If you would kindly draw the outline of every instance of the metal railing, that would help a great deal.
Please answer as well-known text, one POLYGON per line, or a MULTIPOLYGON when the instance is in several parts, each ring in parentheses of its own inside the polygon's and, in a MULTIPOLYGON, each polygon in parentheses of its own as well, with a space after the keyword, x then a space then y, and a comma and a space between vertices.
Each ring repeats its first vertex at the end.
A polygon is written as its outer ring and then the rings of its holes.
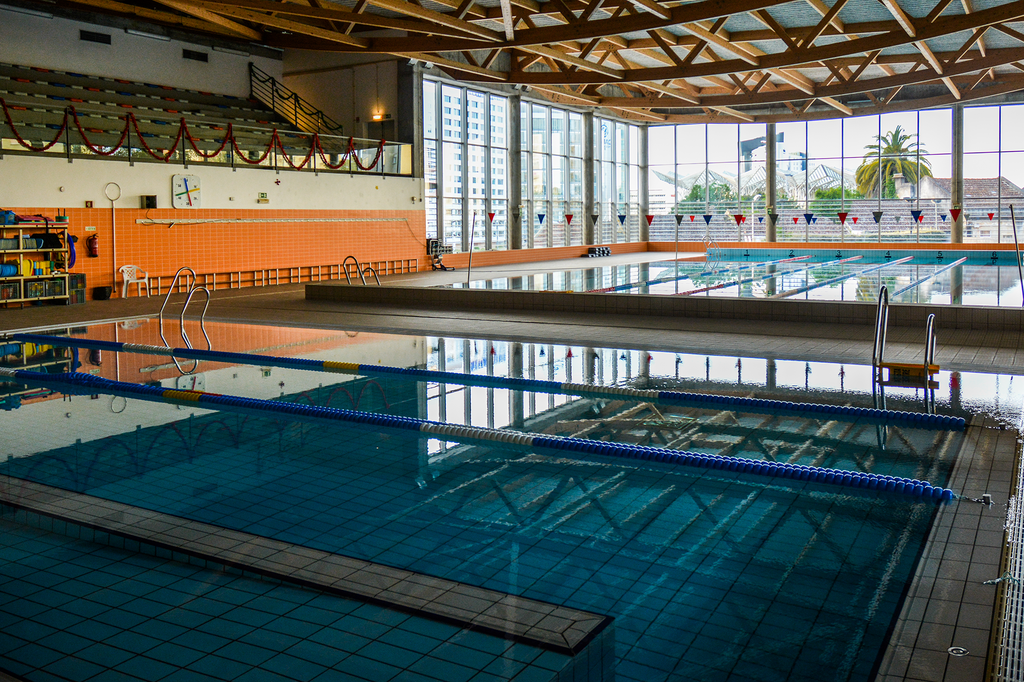
POLYGON ((343 126, 332 119, 296 93, 285 86, 250 62, 249 66, 250 82, 250 96, 268 107, 277 114, 300 129, 310 133, 320 133, 343 134, 343 126))
MULTIPOLYGON (((180 332, 186 348, 193 349, 191 342, 186 330, 184 317, 187 309, 196 291, 203 291, 206 295, 206 301, 199 319, 201 331, 206 339, 208 350, 212 350, 212 343, 205 329, 205 318, 210 302, 210 291, 204 286, 197 286, 197 277, 193 269, 186 266, 178 269, 174 276, 158 315, 160 336, 166 348, 171 348, 164 335, 164 311, 182 274, 186 273, 184 279, 187 295, 179 316, 180 332), (188 272, 192 275, 190 281, 188 272)), ((172 355, 172 359, 179 372, 183 375, 193 374, 197 370, 199 363, 199 359, 193 359, 193 366, 189 371, 183 368, 176 357, 172 355)))
POLYGON ((881 378, 883 357, 886 341, 888 318, 889 298, 887 286, 884 285, 880 288, 876 316, 872 360, 874 380, 878 382, 881 378))

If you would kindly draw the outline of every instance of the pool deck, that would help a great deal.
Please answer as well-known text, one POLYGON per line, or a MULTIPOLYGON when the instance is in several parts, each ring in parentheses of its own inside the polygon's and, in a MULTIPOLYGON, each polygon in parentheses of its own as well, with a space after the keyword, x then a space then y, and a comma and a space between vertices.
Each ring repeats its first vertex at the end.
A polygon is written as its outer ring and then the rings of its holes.
MULTIPOLYGON (((874 329, 870 325, 793 321, 566 312, 545 310, 432 309, 424 306, 344 303, 306 300, 303 285, 214 291, 207 319, 228 322, 494 339, 735 356, 870 364, 874 329)), ((939 508, 933 528, 877 677, 881 682, 984 679, 992 634, 1001 592, 1014 587, 981 584, 1000 575, 1006 563, 1005 520, 1019 448, 1017 432, 982 416, 971 422, 950 485, 968 499, 990 492, 995 504, 987 506, 965 499, 939 508), (963 647, 968 653, 960 657, 949 654, 949 647, 963 647)), ((1024 332, 1007 330, 945 329, 938 327, 936 361, 945 370, 1024 375, 1024 332)), ((98 301, 70 307, 44 306, 0 312, 0 332, 59 329, 128 318, 156 316, 163 299, 156 298, 98 301)), ((474 269, 474 280, 638 262, 638 253, 585 261, 581 259, 474 269)), ((921 362, 924 340, 923 327, 890 325, 886 359, 895 362, 921 362)), ((465 270, 450 272, 426 272, 387 278, 383 285, 430 286, 465 281, 465 270)), ((655 254, 658 261, 672 254, 655 254)))

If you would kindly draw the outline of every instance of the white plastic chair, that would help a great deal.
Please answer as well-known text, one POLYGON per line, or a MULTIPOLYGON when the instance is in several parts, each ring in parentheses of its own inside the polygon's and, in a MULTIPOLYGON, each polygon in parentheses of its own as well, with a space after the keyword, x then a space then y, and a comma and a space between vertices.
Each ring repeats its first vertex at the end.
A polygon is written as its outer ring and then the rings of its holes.
POLYGON ((141 297, 141 290, 142 286, 146 286, 147 298, 150 294, 148 273, 144 272, 134 265, 124 265, 117 270, 123 275, 123 281, 122 298, 126 298, 130 284, 136 283, 137 287, 137 294, 141 297))

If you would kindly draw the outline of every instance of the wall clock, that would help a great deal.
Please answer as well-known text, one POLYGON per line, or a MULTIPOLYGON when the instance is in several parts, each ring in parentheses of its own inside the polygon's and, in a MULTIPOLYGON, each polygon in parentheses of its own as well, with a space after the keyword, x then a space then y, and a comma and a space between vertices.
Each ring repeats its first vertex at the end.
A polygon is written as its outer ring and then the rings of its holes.
POLYGON ((200 208, 202 200, 200 179, 197 175, 187 174, 177 174, 172 176, 172 204, 173 208, 200 208))

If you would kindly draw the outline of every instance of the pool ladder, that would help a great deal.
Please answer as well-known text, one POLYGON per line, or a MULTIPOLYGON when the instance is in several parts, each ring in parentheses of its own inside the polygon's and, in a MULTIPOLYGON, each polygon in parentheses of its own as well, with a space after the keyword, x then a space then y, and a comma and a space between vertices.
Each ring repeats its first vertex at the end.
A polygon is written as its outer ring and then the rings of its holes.
POLYGON ((349 255, 343 260, 342 269, 345 275, 348 284, 352 284, 352 280, 350 276, 347 264, 350 259, 355 265, 356 271, 360 278, 364 286, 368 284, 364 276, 368 272, 372 274, 378 286, 382 286, 377 271, 369 264, 362 266, 354 256, 349 255))
MULTIPOLYGON (((164 313, 174 289, 183 273, 191 273, 191 283, 188 274, 185 274, 184 282, 187 290, 187 296, 179 316, 180 332, 186 348, 194 349, 186 331, 184 317, 187 309, 196 291, 200 291, 206 294, 206 301, 199 319, 201 331, 207 342, 208 350, 212 350, 212 344, 205 328, 205 318, 210 302, 210 292, 205 286, 201 287, 197 286, 197 278, 193 269, 187 266, 178 269, 173 278, 159 312, 159 331, 161 339, 167 348, 171 348, 164 334, 164 313)), ((193 366, 189 371, 183 368, 176 357, 172 355, 172 360, 181 374, 186 375, 195 373, 199 363, 199 359, 193 359, 193 366)))
POLYGON ((936 339, 935 334, 935 314, 929 314, 926 321, 925 345, 923 362, 919 365, 915 364, 886 362, 884 356, 887 334, 889 306, 889 296, 887 287, 883 285, 880 289, 876 315, 872 357, 873 383, 879 386, 894 385, 913 387, 921 387, 925 389, 925 403, 929 413, 934 412, 934 392, 930 390, 936 388, 937 384, 930 378, 941 369, 935 364, 936 339), (889 369, 889 380, 883 381, 883 369, 889 369))

